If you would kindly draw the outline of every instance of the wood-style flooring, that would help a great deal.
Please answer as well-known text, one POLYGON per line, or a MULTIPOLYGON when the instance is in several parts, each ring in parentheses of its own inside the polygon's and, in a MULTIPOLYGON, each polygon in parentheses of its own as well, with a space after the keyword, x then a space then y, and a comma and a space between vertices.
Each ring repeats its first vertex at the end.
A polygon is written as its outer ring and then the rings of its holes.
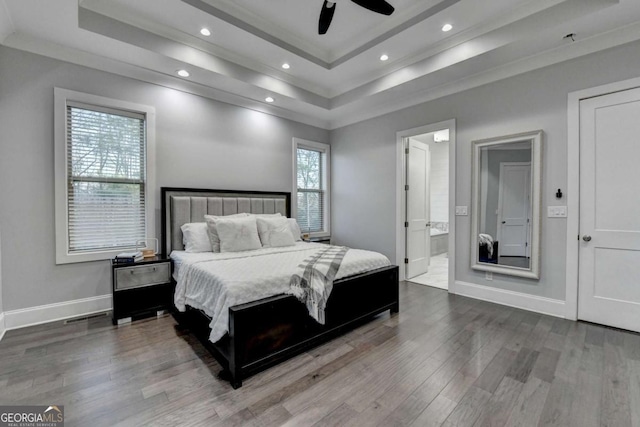
POLYGON ((244 381, 244 386, 236 391, 215 376, 221 368, 196 339, 177 326, 171 316, 138 321, 126 326, 113 327, 108 316, 66 324, 59 322, 8 332, 0 344, 0 404, 65 405, 66 426, 279 426, 537 426, 640 426, 640 335, 590 324, 563 320, 467 298, 448 295, 447 291, 401 282, 401 312, 393 317, 386 313, 346 335, 244 381))

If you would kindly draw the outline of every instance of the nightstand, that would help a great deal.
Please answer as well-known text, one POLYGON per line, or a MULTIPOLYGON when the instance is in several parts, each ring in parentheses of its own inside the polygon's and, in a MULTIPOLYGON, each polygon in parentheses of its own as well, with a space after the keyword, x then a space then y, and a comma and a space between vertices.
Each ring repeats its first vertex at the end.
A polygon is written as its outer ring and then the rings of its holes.
POLYGON ((329 245, 331 244, 331 237, 314 237, 316 238, 311 238, 308 240, 309 242, 326 244, 329 245))
POLYGON ((140 262, 122 264, 111 262, 112 276, 113 306, 113 324, 119 324, 129 322, 135 318, 139 318, 157 314, 162 311, 171 309, 173 305, 173 295, 174 289, 171 276, 172 265, 170 258, 161 255, 151 258, 147 258, 140 262))

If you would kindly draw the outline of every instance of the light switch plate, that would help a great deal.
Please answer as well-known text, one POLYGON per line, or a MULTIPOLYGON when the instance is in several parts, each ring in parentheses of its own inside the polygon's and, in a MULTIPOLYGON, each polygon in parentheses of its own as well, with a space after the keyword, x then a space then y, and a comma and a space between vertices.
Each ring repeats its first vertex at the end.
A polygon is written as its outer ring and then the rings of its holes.
POLYGON ((456 216, 467 216, 468 214, 468 207, 466 206, 456 206, 455 211, 456 216))
POLYGON ((567 216, 567 206, 548 206, 548 217, 551 218, 566 218, 567 216))

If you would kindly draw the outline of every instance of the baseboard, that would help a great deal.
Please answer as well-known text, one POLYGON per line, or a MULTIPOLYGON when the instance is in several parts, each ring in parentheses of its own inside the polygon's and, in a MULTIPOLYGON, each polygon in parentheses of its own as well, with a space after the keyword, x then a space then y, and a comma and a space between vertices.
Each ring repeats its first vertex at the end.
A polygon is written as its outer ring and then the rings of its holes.
POLYGON ((106 295, 39 306, 16 310, 8 311, 4 312, 4 323, 6 330, 10 330, 56 321, 107 311, 112 309, 112 295, 106 295))
POLYGON ((5 315, 4 313, 0 313, 0 341, 3 338, 6 331, 5 324, 5 315))
POLYGON ((564 318, 566 313, 565 305, 565 301, 511 291, 460 281, 455 281, 455 293, 459 295, 517 308, 535 312, 556 317, 564 318))

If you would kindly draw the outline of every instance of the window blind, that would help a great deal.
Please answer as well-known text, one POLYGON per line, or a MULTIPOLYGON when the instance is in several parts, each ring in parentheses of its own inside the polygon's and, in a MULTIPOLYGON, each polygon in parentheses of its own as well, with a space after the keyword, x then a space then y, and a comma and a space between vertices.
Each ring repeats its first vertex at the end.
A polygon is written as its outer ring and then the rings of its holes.
POLYGON ((300 227, 303 232, 318 232, 323 231, 324 227, 325 200, 324 175, 325 153, 321 151, 307 148, 297 148, 297 220, 300 227))
POLYGON ((91 251, 134 247, 138 241, 145 238, 146 223, 145 210, 145 173, 146 127, 144 115, 135 113, 79 104, 69 103, 67 107, 67 181, 69 253, 75 253, 91 251))

